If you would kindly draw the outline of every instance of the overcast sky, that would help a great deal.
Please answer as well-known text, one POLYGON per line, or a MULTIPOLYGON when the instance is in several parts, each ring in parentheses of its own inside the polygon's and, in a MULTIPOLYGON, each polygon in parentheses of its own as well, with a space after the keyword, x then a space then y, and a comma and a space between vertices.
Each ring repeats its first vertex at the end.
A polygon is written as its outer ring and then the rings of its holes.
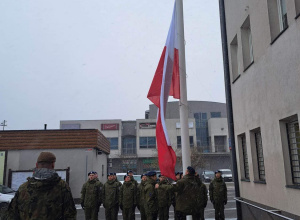
MULTIPOLYGON (((43 129, 44 124, 48 124, 48 129, 58 129, 60 120, 87 120, 116 119, 129 120, 142 119, 151 102, 146 97, 162 51, 165 43, 172 15, 174 0, 67 0, 0 0, 0 122, 6 120, 8 125, 4 130, 31 129, 43 129)), ((225 102, 225 97, 220 30, 218 0, 184 0, 184 13, 186 49, 187 91, 188 100, 225 102)))

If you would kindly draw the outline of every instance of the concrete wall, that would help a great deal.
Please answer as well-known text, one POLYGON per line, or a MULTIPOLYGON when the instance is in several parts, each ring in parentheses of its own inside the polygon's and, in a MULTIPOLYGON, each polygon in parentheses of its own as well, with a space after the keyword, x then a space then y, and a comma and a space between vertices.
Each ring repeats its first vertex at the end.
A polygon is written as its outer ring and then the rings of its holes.
MULTIPOLYGON (((230 48, 230 43, 237 35, 238 43, 238 60, 239 78, 235 80, 231 78, 232 83, 231 87, 232 91, 233 108, 236 143, 239 143, 237 136, 241 134, 245 134, 250 172, 250 182, 240 181, 240 191, 243 198, 300 216, 300 190, 286 187, 290 170, 285 167, 288 163, 284 161, 283 152, 282 138, 283 134, 280 130, 280 120, 296 115, 299 121, 300 111, 300 65, 299 61, 300 53, 300 19, 295 19, 296 15, 295 5, 295 1, 285 1, 287 5, 288 24, 289 26, 287 30, 279 36, 277 40, 271 44, 270 20, 268 14, 268 4, 273 1, 249 0, 233 0, 229 1, 225 1, 228 44, 228 48, 230 48), (255 149, 250 139, 251 130, 260 128, 262 137, 266 183, 264 184, 254 183, 257 171, 255 161, 255 149), (254 63, 245 71, 244 70, 241 43, 241 33, 240 28, 247 17, 250 16, 254 59, 254 63)), ((241 156, 241 146, 237 146, 237 154, 241 156)), ((238 167, 243 166, 242 162, 238 156, 238 167)), ((239 169, 239 177, 241 177, 241 169, 239 169)), ((234 67, 230 66, 230 70, 234 67)))
POLYGON ((211 147, 212 152, 216 152, 215 145, 215 138, 216 136, 220 137, 220 136, 224 138, 225 146, 224 145, 224 150, 227 152, 229 152, 228 139, 228 129, 227 118, 210 118, 208 121, 208 132, 210 136, 211 140, 211 147))
MULTIPOLYGON (((106 181, 107 171, 107 154, 97 155, 96 150, 92 149, 91 151, 83 148, 81 149, 65 149, 25 150, 12 150, 8 151, 7 156, 7 175, 9 169, 14 171, 21 170, 29 170, 34 168, 35 166, 38 155, 43 151, 49 151, 55 154, 57 159, 56 158, 55 169, 66 169, 70 166, 70 173, 69 184, 74 198, 80 198, 80 193, 83 183, 87 181, 87 172, 92 170, 97 172, 99 176, 99 180, 102 182, 106 181)), ((6 177, 6 184, 8 181, 8 174, 6 177)))

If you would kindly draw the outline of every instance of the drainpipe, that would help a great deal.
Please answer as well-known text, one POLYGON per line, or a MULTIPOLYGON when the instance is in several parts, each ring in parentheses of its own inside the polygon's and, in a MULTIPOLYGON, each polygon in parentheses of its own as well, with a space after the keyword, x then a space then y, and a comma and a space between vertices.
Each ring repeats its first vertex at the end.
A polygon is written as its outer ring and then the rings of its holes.
MULTIPOLYGON (((227 37, 226 24, 225 9, 224 0, 219 0, 220 23, 221 31, 222 47, 223 55, 224 77, 225 84, 227 115, 230 144, 232 155, 232 165, 234 180, 235 192, 235 196, 239 198, 240 196, 239 181, 237 167, 236 153, 235 140, 234 128, 233 113, 232 107, 231 84, 230 80, 229 61, 228 56, 227 37)), ((236 200, 237 215, 237 219, 240 220, 242 219, 242 215, 241 204, 237 201, 236 200)))

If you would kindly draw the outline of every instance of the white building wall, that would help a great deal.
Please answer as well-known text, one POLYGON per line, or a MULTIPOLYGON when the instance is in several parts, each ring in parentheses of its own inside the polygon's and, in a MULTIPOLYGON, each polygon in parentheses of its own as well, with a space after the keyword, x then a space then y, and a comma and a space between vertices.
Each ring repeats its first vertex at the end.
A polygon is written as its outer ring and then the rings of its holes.
MULTIPOLYGON (((271 37, 267 3, 272 1, 251 0, 247 1, 232 0, 225 2, 228 43, 228 49, 232 40, 237 34, 238 42, 238 60, 240 77, 234 82, 231 78, 231 82, 234 122, 237 150, 237 155, 242 155, 237 136, 241 134, 245 134, 250 172, 250 182, 240 181, 241 197, 300 216, 300 189, 287 188, 287 175, 283 156, 282 135, 279 121, 293 115, 297 115, 299 121, 300 111, 300 65, 299 61, 300 53, 300 19, 295 19, 296 15, 295 5, 295 1, 285 1, 287 5, 288 25, 288 29, 271 45, 271 37), (254 63, 245 72, 243 66, 240 28, 248 15, 250 15, 250 19, 253 43, 254 63), (254 157, 255 150, 253 145, 250 141, 250 131, 259 127, 261 130, 265 170, 266 184, 255 183, 255 178, 257 172, 254 157)), ((238 168, 243 166, 240 156, 238 157, 238 168)), ((239 168, 239 178, 242 175, 239 168)))
POLYGON ((225 151, 228 152, 229 152, 228 139, 228 129, 227 118, 210 118, 208 121, 208 132, 211 139, 211 144, 212 152, 214 152, 216 151, 215 146, 215 138, 216 136, 220 136, 224 137, 225 141, 225 151))

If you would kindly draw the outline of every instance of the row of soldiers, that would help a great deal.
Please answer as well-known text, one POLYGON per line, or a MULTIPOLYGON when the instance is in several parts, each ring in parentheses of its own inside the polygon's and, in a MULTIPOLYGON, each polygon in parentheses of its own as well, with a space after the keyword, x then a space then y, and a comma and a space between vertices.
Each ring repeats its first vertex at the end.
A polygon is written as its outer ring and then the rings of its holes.
MULTIPOLYGON (((169 219, 169 208, 173 204, 175 212, 175 219, 181 220, 186 218, 187 215, 192 215, 193 220, 200 220, 204 219, 204 210, 207 204, 208 197, 207 194, 207 189, 193 168, 189 166, 182 178, 182 173, 176 173, 177 180, 171 184, 166 177, 162 175, 159 176, 159 180, 157 180, 157 175, 155 171, 151 171, 145 174, 141 175, 141 183, 139 184, 134 180, 132 171, 128 171, 124 178, 124 182, 122 185, 117 178, 115 173, 109 173, 107 182, 104 185, 98 180, 96 171, 88 173, 89 179, 83 186, 81 193, 81 205, 84 210, 86 219, 90 220, 98 219, 99 206, 103 204, 105 211, 105 216, 107 220, 117 220, 119 207, 122 211, 123 220, 134 220, 136 207, 140 211, 142 220, 155 220, 159 217, 160 220, 169 219)), ((210 193, 210 199, 214 206, 216 219, 224 219, 224 206, 227 202, 227 190, 226 185, 221 176, 220 172, 217 171, 215 180, 213 180, 209 187, 210 193)))

